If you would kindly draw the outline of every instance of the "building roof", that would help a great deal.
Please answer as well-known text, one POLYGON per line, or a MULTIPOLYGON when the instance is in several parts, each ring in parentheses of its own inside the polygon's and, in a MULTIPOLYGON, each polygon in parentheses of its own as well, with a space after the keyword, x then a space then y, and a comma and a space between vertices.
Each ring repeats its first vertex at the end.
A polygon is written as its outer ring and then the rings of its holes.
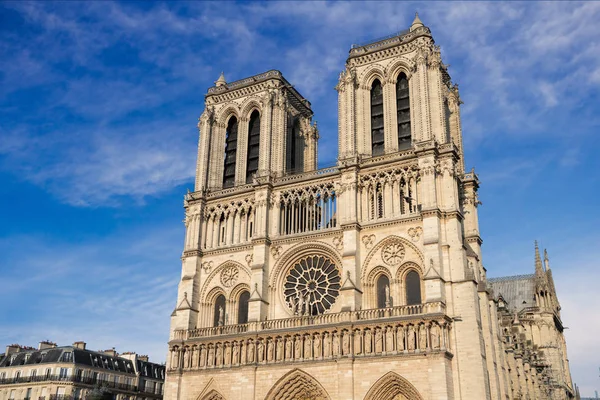
POLYGON ((531 307, 535 306, 534 298, 535 290, 535 274, 529 274, 525 275, 519 275, 493 278, 489 278, 488 281, 489 286, 493 289, 496 296, 502 296, 510 309, 515 309, 519 311, 527 307, 531 307))
POLYGON ((73 346, 62 346, 53 348, 39 350, 35 349, 23 349, 11 354, 5 354, 4 357, 0 357, 0 368, 24 365, 44 364, 61 362, 98 368, 119 372, 135 374, 138 370, 143 376, 154 377, 164 377, 164 371, 161 375, 161 370, 165 369, 164 365, 154 363, 145 361, 138 361, 136 366, 132 360, 126 358, 89 350, 77 348, 73 346))

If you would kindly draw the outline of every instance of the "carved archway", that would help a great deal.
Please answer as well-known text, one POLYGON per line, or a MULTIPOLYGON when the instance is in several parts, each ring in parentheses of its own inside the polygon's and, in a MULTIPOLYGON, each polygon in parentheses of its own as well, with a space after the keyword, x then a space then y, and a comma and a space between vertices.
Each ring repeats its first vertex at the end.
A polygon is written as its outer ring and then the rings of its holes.
POLYGON ((315 400, 330 400, 330 398, 326 391, 316 379, 302 370, 295 369, 285 375, 274 385, 266 396, 265 400, 294 400, 298 399, 315 400))
POLYGON ((388 372, 373 385, 363 400, 422 400, 423 398, 409 381, 394 372, 388 372))

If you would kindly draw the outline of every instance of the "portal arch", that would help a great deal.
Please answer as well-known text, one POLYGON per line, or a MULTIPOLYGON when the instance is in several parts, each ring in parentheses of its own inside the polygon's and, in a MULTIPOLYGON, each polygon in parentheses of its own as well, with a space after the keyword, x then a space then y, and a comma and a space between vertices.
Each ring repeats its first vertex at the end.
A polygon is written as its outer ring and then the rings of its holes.
POLYGON ((423 400, 423 398, 412 384, 406 379, 396 373, 390 371, 375 382, 363 400, 423 400))
POLYGON ((327 392, 319 382, 311 375, 299 369, 294 369, 286 374, 281 378, 277 382, 268 393, 264 400, 294 400, 298 399, 315 400, 329 400, 331 399, 327 392))

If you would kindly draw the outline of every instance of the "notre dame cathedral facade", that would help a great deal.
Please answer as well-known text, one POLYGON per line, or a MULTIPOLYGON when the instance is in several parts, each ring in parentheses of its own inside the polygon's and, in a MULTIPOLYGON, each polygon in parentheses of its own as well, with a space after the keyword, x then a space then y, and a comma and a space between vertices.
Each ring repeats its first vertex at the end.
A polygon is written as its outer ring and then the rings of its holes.
POLYGON ((172 313, 165 394, 167 400, 411 399, 574 399, 558 302, 547 257, 544 267, 536 244, 535 274, 489 279, 483 266, 478 218, 478 175, 464 170, 459 91, 452 82, 429 30, 417 16, 409 29, 379 41, 352 47, 336 88, 339 95, 338 162, 334 168, 317 169, 317 142, 319 134, 309 102, 276 70, 228 83, 222 75, 204 97, 206 106, 199 123, 200 134, 195 190, 185 196, 186 232, 176 309, 172 313))

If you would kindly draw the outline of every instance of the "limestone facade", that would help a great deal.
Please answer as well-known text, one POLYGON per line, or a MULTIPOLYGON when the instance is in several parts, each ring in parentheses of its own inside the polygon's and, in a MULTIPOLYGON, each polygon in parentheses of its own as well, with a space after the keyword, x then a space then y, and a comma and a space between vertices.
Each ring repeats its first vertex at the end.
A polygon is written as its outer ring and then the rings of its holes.
POLYGON ((107 396, 115 400, 162 400, 165 375, 165 366, 147 361, 149 357, 132 353, 117 354, 114 349, 101 352, 89 351, 84 342, 77 342, 70 346, 57 347, 55 343, 41 341, 39 347, 35 348, 13 345, 7 346, 6 352, 0 355, 0 400, 71 400, 85 399, 101 386, 107 396))
MULTIPOLYGON (((186 233, 176 308, 172 313, 165 399, 537 399, 539 386, 547 383, 537 377, 538 369, 523 364, 518 375, 533 377, 515 390, 515 366, 500 330, 504 315, 490 286, 482 262, 478 215, 478 176, 464 170, 459 90, 452 82, 430 32, 417 16, 410 29, 372 43, 353 46, 338 82, 338 161, 336 167, 316 169, 318 132, 309 103, 275 70, 228 84, 222 75, 206 93, 205 108, 198 125, 200 133, 195 191, 187 194, 184 200, 186 233)), ((566 390, 552 398, 571 398, 570 376, 561 380, 566 390)))

